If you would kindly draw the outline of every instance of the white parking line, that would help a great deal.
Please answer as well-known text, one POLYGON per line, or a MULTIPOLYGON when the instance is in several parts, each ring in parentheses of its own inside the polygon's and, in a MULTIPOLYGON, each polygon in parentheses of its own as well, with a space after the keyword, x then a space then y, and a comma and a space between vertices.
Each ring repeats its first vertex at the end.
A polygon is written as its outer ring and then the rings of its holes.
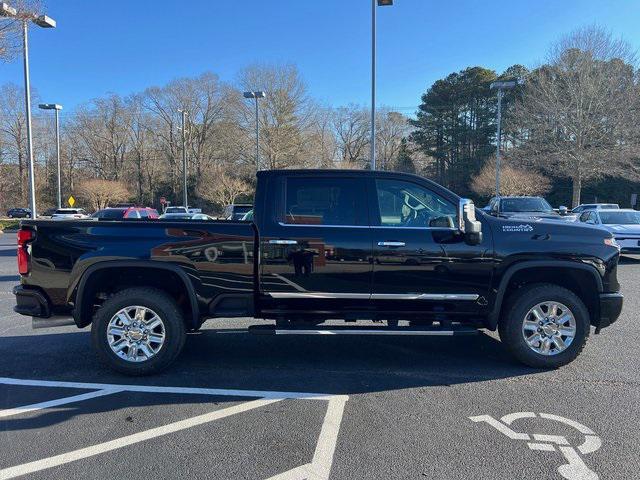
POLYGON ((192 394, 218 396, 245 397, 257 397, 258 399, 180 421, 81 449, 0 470, 0 480, 8 479, 65 464, 121 448, 133 444, 207 423, 239 413, 245 412, 286 399, 307 400, 323 400, 328 402, 327 410, 311 462, 273 476, 268 480, 328 480, 332 465, 345 406, 348 396, 312 393, 200 388, 126 385, 0 378, 0 384, 38 387, 87 389, 96 391, 0 411, 0 418, 122 392, 136 392, 166 394, 192 394))
POLYGON ((263 398, 284 399, 325 400, 340 398, 348 399, 348 396, 316 393, 271 391, 249 390, 221 389, 185 387, 149 386, 141 385, 109 384, 54 381, 16 379, 5 377, 0 377, 0 384, 41 387, 73 388, 95 390, 117 390, 134 392, 155 393, 192 394, 263 398))
POLYGON ((21 414, 46 408, 49 408, 94 398, 121 392, 123 390, 115 389, 104 389, 74 396, 56 399, 39 403, 17 407, 0 411, 0 419, 14 415, 21 414))
POLYGON ((0 470, 0 479, 4 480, 47 469, 117 449, 137 443, 207 423, 239 413, 244 412, 276 402, 282 399, 260 399, 179 421, 113 440, 40 460, 0 470))

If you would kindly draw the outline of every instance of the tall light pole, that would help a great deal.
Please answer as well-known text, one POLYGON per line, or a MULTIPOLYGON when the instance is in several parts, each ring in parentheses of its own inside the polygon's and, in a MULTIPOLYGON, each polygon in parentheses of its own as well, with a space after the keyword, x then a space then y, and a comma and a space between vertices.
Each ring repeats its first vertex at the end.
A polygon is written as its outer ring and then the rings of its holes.
POLYGON ((187 172, 187 166, 186 143, 186 118, 187 114, 186 110, 178 110, 181 114, 182 126, 182 146, 183 168, 183 203, 184 207, 188 209, 187 172))
POLYGON ((376 61, 377 17, 377 6, 393 6, 393 0, 372 0, 372 60, 371 111, 371 133, 370 144, 371 170, 376 170, 376 148, 375 144, 376 134, 376 126, 375 122, 376 116, 376 61))
POLYGON ((255 99, 255 112, 256 134, 256 171, 260 171, 260 161, 259 138, 259 104, 258 102, 260 98, 265 98, 267 94, 263 91, 249 91, 243 93, 244 98, 251 99, 255 99))
POLYGON ((0 5, 0 16, 5 17, 14 18, 22 22, 23 44, 23 56, 26 112, 27 134, 27 156, 29 163, 29 172, 30 206, 32 218, 36 218, 35 184, 34 173, 33 144, 32 131, 31 104, 29 64, 28 45, 28 22, 32 22, 38 26, 45 28, 56 28, 56 21, 45 15, 41 15, 31 12, 18 11, 3 1, 0 5))
POLYGON ((62 105, 56 104, 40 104, 38 108, 45 110, 54 110, 55 112, 56 145, 57 174, 57 208, 60 209, 62 205, 61 194, 61 172, 60 149, 60 140, 59 117, 59 111, 63 109, 62 105))
POLYGON ((502 101, 504 94, 504 90, 514 88, 520 83, 516 80, 512 80, 510 81, 497 81, 490 84, 490 89, 497 89, 498 108, 497 111, 497 139, 496 162, 496 191, 495 195, 496 197, 500 196, 501 164, 501 154, 500 150, 501 146, 501 132, 502 110, 502 101))

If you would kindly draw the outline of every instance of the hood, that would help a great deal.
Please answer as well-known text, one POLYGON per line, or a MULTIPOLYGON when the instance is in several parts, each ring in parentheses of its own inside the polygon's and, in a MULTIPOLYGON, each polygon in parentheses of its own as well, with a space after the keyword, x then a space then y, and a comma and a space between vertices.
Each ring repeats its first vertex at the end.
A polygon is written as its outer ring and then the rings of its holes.
POLYGON ((616 236, 622 236, 626 234, 632 235, 636 235, 640 236, 640 225, 601 225, 603 229, 608 231, 616 236))
POLYGON ((562 216, 554 212, 553 213, 537 212, 501 212, 499 216, 503 218, 514 219, 514 220, 519 219, 534 221, 538 219, 544 220, 567 221, 574 222, 578 217, 574 215, 570 215, 562 216))

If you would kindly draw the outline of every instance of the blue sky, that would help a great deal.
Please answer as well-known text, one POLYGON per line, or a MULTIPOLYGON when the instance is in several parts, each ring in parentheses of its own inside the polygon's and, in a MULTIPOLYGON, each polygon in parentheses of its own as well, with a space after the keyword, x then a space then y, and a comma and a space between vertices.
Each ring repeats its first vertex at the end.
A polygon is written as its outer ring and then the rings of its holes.
MULTIPOLYGON (((55 30, 31 29, 32 83, 44 101, 62 103, 67 111, 84 102, 111 92, 127 95, 153 85, 163 85, 175 77, 196 75, 208 70, 218 73, 223 80, 233 81, 239 69, 248 64, 259 62, 297 63, 312 96, 327 104, 368 103, 370 83, 370 0, 152 0, 130 0, 126 2, 87 0, 47 0, 47 11, 59 24, 55 30)), ((574 28, 596 23, 627 39, 634 48, 640 49, 640 2, 636 0, 448 0, 395 0, 395 6, 378 9, 378 103, 411 112, 420 101, 420 96, 436 79, 469 66, 480 65, 501 71, 516 62, 531 66, 541 61, 550 43, 574 28)), ((15 61, 9 64, 0 64, 0 82, 22 83, 21 62, 15 61)))

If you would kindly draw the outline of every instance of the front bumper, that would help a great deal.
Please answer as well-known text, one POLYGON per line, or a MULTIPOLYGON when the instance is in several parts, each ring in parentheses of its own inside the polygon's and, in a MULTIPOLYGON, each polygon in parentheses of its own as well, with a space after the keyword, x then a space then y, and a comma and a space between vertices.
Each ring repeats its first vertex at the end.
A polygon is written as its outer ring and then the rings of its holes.
POLYGON ((602 293, 599 298, 600 306, 600 319, 599 323, 596 327, 596 333, 602 328, 609 326, 617 320, 621 313, 623 304, 623 295, 620 293, 602 293))
POLYGON ((622 238, 613 236, 620 247, 621 254, 622 253, 640 254, 640 237, 634 238, 622 238))
POLYGON ((16 306, 14 306, 14 311, 20 314, 34 317, 47 318, 51 317, 51 309, 48 301, 44 295, 37 290, 32 289, 28 289, 21 285, 18 285, 13 288, 13 293, 16 297, 16 306))

